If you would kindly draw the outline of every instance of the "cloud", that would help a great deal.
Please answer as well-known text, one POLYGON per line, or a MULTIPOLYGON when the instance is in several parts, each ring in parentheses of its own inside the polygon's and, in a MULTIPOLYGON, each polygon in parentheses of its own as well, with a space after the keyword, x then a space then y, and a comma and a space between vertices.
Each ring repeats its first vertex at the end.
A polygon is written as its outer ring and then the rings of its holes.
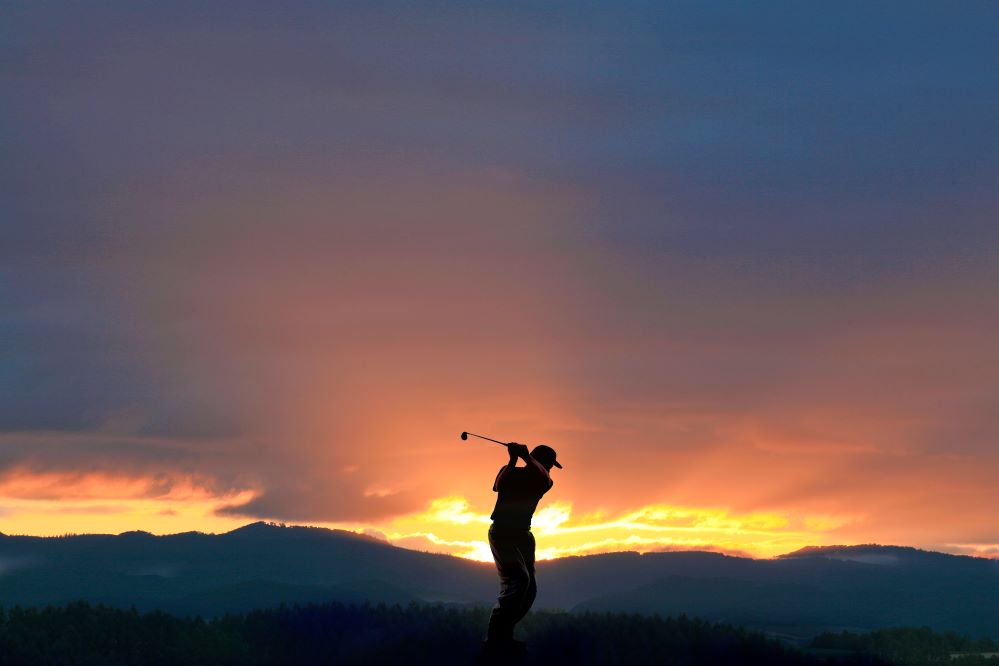
MULTIPOLYGON (((656 552, 680 550, 704 550, 744 556, 767 557, 792 551, 807 544, 826 543, 832 530, 851 521, 850 517, 816 516, 787 513, 741 513, 722 508, 656 505, 641 507, 622 512, 577 515, 568 501, 544 502, 531 523, 538 542, 538 559, 621 551, 656 552)), ((457 495, 433 499, 424 509, 377 522, 374 527, 348 524, 342 526, 360 531, 375 530, 395 546, 449 554, 489 562, 492 558, 486 538, 489 521, 488 513, 478 510, 466 499, 457 495)))
POLYGON ((972 556, 999 559, 999 544, 946 544, 942 549, 952 553, 972 556))
POLYGON ((403 512, 410 506, 411 498, 404 495, 377 496, 359 492, 354 488, 327 488, 321 482, 314 486, 287 488, 278 486, 243 504, 219 508, 219 515, 282 519, 303 522, 324 522, 340 520, 360 520, 378 518, 403 512))

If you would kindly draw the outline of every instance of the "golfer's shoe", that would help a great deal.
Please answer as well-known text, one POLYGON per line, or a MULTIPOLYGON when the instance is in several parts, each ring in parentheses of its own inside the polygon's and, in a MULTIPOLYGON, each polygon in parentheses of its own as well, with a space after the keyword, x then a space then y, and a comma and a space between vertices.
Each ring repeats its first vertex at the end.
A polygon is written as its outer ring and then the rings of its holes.
POLYGON ((512 639, 507 640, 497 639, 488 639, 482 642, 482 650, 484 654, 489 654, 503 656, 521 656, 526 654, 526 645, 524 642, 512 639))

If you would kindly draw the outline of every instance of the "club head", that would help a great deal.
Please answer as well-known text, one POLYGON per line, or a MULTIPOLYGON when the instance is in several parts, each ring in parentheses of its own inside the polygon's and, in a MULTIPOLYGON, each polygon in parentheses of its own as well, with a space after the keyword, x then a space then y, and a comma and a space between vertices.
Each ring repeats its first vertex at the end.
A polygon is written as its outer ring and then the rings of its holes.
POLYGON ((462 432, 460 436, 461 439, 463 440, 467 440, 468 436, 468 433, 466 432, 462 432))

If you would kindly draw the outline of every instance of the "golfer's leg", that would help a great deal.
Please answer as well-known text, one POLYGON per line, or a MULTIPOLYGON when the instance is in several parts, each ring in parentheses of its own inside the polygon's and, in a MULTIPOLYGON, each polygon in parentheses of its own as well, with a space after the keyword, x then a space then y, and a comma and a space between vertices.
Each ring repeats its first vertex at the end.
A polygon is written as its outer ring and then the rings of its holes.
POLYGON ((500 594, 491 613, 487 635, 489 639, 512 640, 514 625, 519 618, 524 599, 530 584, 530 575, 521 553, 509 539, 490 533, 490 544, 500 579, 500 594))
POLYGON ((529 573, 529 583, 525 598, 523 605, 523 613, 522 617, 528 613, 532 607, 537 595, 537 583, 535 573, 532 569, 529 573))
POLYGON ((514 623, 519 622, 530 610, 537 596, 537 586, 534 563, 535 555, 535 541, 532 533, 528 533, 518 544, 518 549, 523 557, 528 576, 528 582, 517 613, 514 623))

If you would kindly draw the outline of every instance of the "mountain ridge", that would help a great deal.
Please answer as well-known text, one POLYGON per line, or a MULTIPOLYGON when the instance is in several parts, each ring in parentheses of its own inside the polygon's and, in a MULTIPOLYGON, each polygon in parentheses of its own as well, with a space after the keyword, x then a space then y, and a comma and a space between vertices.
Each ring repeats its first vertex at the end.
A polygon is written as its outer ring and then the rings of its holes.
MULTIPOLYGON (((144 530, 130 530, 119 533, 70 533, 59 535, 29 535, 0 533, 0 538, 27 539, 56 539, 112 537, 168 539, 174 537, 205 537, 260 536, 265 537, 319 535, 343 537, 403 550, 466 559, 450 554, 404 548, 394 545, 376 537, 348 530, 306 525, 294 525, 260 520, 220 533, 193 531, 164 534, 154 534, 144 530)), ((810 545, 768 558, 757 558, 708 550, 693 549, 643 552, 626 550, 580 555, 569 555, 556 559, 563 561, 627 554, 642 556, 656 556, 666 554, 696 553, 708 557, 743 559, 762 561, 824 557, 843 554, 899 554, 913 556, 937 556, 967 560, 999 562, 999 559, 924 549, 912 546, 872 543, 859 544, 810 545)))
MULTIPOLYGON (((285 526, 261 521, 221 534, 190 532, 159 536, 136 530, 117 535, 80 535, 56 537, 4 536, 0 539, 0 606, 60 604, 79 599, 120 607, 209 616, 289 603, 336 601, 402 603, 413 601, 465 605, 491 605, 496 596, 497 579, 494 565, 451 556, 404 549, 366 535, 320 527, 285 526)), ((923 626, 999 637, 999 564, 993 560, 939 553, 906 547, 870 545, 807 548, 777 558, 757 559, 706 551, 618 552, 538 561, 539 608, 698 615, 706 619, 731 621, 753 628, 806 635, 845 628, 863 630, 896 625, 923 626)))

